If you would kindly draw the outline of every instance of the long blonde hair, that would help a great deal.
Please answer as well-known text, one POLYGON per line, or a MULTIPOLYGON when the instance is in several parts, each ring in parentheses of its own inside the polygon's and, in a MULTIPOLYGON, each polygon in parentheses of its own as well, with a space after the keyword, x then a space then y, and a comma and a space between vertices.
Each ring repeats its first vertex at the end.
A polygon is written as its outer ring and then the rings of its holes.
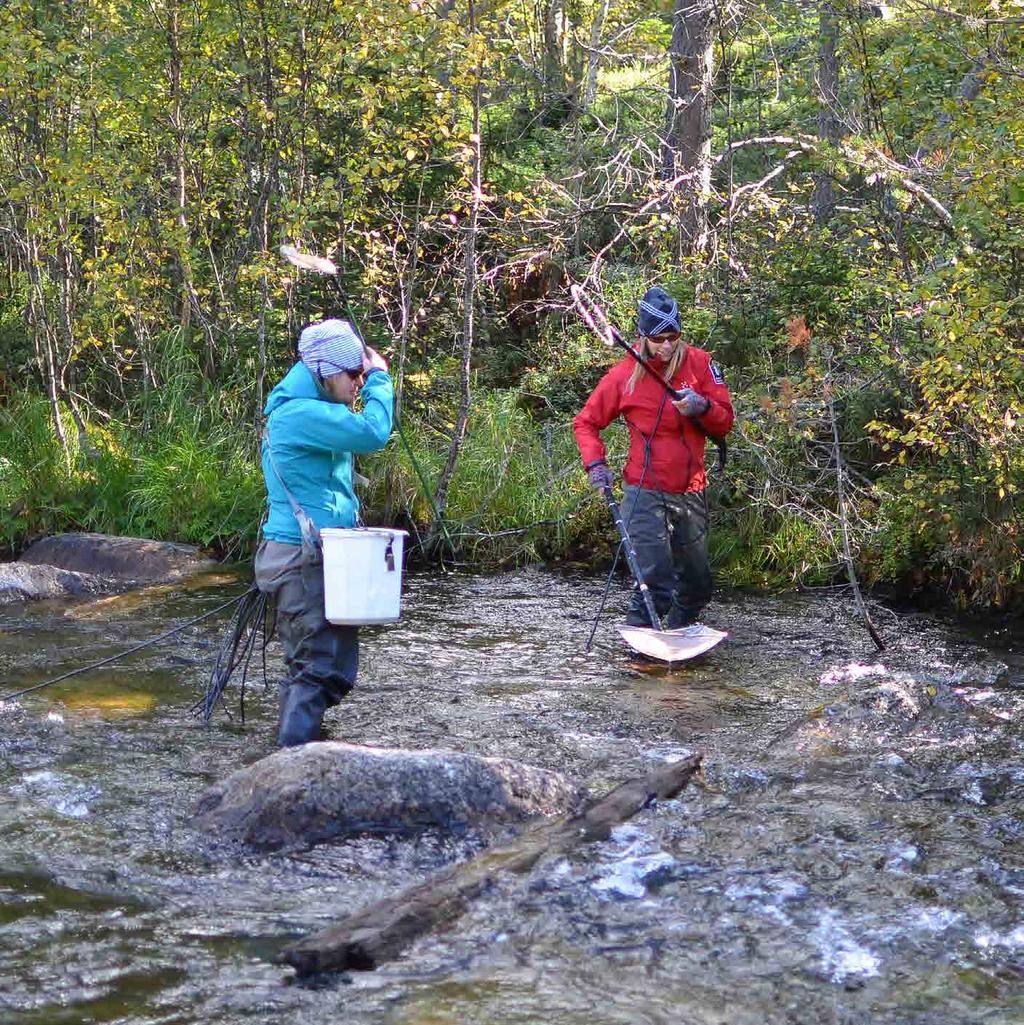
MULTIPOLYGON (((664 372, 665 379, 671 382, 679 369, 686 355, 687 345, 680 336, 677 340, 677 346, 664 372)), ((625 389, 626 394, 632 394, 640 377, 647 373, 639 362, 634 361, 634 367, 625 389)), ((642 339, 643 349, 641 353, 645 359, 653 358, 649 346, 652 339, 645 337, 642 339)))

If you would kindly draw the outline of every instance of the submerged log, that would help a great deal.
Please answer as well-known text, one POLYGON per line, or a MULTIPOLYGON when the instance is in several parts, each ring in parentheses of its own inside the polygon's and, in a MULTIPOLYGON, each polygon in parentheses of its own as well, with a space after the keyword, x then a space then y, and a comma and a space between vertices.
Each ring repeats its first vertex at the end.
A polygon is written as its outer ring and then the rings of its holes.
POLYGON ((534 826, 506 846, 487 851, 468 862, 453 866, 431 879, 353 913, 331 927, 284 948, 276 960, 294 967, 300 976, 347 970, 367 971, 399 955, 416 937, 456 920, 473 900, 490 886, 499 872, 527 872, 543 857, 562 856, 580 844, 607 839, 613 827, 625 821, 657 799, 670 799, 682 791, 699 769, 703 756, 698 755, 661 767, 644 778, 628 780, 579 815, 534 826))

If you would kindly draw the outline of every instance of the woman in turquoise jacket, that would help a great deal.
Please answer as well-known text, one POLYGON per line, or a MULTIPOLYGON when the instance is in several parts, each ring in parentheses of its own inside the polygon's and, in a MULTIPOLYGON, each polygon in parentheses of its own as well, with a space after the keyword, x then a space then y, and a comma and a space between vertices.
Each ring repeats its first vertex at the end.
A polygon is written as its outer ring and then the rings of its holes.
POLYGON ((308 327, 299 335, 299 360, 272 391, 264 408, 267 424, 262 447, 262 465, 270 508, 255 561, 256 584, 276 600, 278 633, 284 649, 288 676, 281 685, 278 745, 292 746, 319 739, 324 712, 342 699, 354 686, 358 663, 358 627, 331 625, 325 618, 320 527, 354 527, 360 522, 358 499, 353 487, 353 455, 383 449, 392 429, 393 387, 384 359, 364 344, 348 322, 332 319, 308 327), (353 411, 357 393, 361 400, 361 412, 353 411))

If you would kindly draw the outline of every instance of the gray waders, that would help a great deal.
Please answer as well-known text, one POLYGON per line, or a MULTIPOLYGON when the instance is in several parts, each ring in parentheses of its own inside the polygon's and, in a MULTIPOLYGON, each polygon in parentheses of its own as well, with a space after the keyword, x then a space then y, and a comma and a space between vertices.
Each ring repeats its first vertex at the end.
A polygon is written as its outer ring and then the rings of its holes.
POLYGON ((302 542, 299 546, 265 539, 259 546, 255 560, 255 575, 258 588, 274 598, 277 612, 277 630, 283 647, 288 676, 281 684, 278 744, 284 748, 319 740, 324 712, 338 703, 355 685, 358 665, 358 627, 335 625, 325 619, 323 562, 318 531, 285 484, 273 458, 268 432, 264 437, 270 463, 290 502, 302 535, 302 542))
MULTIPOLYGON (((649 590, 665 631, 695 623, 713 594, 713 581, 708 554, 708 514, 704 491, 677 494, 625 485, 620 511, 635 546, 640 573, 649 590)), ((639 588, 635 588, 626 622, 631 626, 652 626, 639 588)))

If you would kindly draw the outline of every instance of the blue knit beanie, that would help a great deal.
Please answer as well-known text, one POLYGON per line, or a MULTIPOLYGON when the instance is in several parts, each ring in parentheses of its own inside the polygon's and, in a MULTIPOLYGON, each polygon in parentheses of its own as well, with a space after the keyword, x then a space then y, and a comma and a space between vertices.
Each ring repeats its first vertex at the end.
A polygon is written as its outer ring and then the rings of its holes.
POLYGON ((677 332, 681 331, 678 306, 674 299, 662 288, 656 286, 649 289, 640 300, 638 307, 638 334, 645 337, 652 337, 669 332, 677 332))
POLYGON ((364 347, 359 335, 347 321, 335 318, 307 326, 301 333, 298 342, 299 356, 304 365, 317 377, 326 377, 344 371, 362 371, 364 347))

